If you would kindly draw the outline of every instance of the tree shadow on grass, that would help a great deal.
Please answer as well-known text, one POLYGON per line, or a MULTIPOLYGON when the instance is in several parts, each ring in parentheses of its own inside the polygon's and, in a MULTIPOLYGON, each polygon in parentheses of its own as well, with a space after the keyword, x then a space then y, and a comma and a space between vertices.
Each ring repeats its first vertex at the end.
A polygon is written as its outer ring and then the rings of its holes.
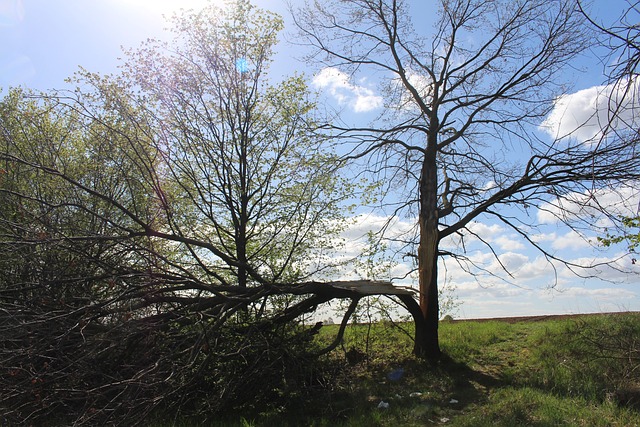
POLYGON ((465 364, 444 356, 442 360, 435 364, 414 358, 407 358, 375 365, 364 364, 344 367, 343 376, 334 386, 334 390, 325 390, 306 401, 296 405, 293 411, 287 410, 288 424, 279 418, 280 425, 300 425, 292 421, 306 419, 306 425, 381 425, 422 425, 441 424, 443 420, 452 418, 468 408, 484 404, 487 400, 490 390, 507 385, 500 378, 474 369, 465 364), (299 411, 305 407, 304 413, 299 411))

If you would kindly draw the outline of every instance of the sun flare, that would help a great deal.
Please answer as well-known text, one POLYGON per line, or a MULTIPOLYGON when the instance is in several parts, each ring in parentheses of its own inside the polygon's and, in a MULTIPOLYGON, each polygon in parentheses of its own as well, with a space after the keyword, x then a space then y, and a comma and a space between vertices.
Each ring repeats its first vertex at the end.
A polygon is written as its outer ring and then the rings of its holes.
POLYGON ((183 0, 179 1, 171 0, 138 0, 134 1, 128 0, 115 0, 115 3, 120 9, 133 11, 136 13, 144 12, 150 15, 161 16, 170 16, 175 13, 177 13, 182 9, 186 10, 193 9, 198 10, 210 5, 222 7, 226 4, 225 0, 183 0))

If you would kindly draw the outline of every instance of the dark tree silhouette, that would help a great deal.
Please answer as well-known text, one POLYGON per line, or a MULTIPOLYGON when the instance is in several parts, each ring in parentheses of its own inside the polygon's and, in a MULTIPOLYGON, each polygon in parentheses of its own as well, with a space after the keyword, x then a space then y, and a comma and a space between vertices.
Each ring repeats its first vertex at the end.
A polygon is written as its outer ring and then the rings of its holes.
MULTIPOLYGON (((415 312, 418 305, 405 293, 384 285, 367 283, 366 291, 345 283, 326 284, 313 281, 314 275, 330 271, 336 234, 343 228, 344 202, 354 187, 336 172, 340 164, 315 131, 314 105, 302 77, 292 77, 275 84, 268 76, 268 66, 283 20, 240 0, 225 11, 213 7, 174 18, 176 39, 171 42, 149 41, 130 53, 118 76, 100 76, 82 70, 75 80, 78 90, 37 95, 14 89, 0 103, 0 366, 0 424, 139 424, 159 408, 177 417, 196 415, 202 420, 222 410, 281 399, 291 382, 303 386, 312 378, 313 360, 338 344, 318 349, 312 338, 320 327, 303 324, 306 314, 332 298, 349 299, 354 307, 362 296, 377 291, 399 294, 415 312)), ((346 312, 338 343, 351 311, 346 312)))

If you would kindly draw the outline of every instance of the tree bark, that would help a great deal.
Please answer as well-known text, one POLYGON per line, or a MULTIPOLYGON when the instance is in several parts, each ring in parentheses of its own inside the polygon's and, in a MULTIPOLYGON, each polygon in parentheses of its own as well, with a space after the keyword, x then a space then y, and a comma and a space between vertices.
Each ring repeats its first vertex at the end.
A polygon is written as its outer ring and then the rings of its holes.
POLYGON ((422 166, 420 181, 420 211, 419 215, 420 233, 420 241, 418 249, 418 258, 420 301, 420 306, 424 322, 424 333, 418 336, 418 325, 416 325, 416 342, 420 341, 416 355, 430 359, 438 359, 441 354, 438 337, 438 328, 439 312, 437 272, 439 233, 438 228, 438 216, 437 193, 438 188, 436 159, 437 153, 437 137, 436 139, 437 120, 434 119, 431 125, 432 132, 429 134, 425 156, 422 166))
POLYGON ((441 354, 438 336, 439 309, 438 294, 437 271, 437 252, 438 239, 437 220, 435 228, 427 221, 422 218, 420 220, 420 245, 418 251, 420 298, 420 306, 422 318, 425 324, 419 326, 425 330, 420 333, 418 324, 416 324, 416 355, 422 357, 429 359, 438 359, 441 354))

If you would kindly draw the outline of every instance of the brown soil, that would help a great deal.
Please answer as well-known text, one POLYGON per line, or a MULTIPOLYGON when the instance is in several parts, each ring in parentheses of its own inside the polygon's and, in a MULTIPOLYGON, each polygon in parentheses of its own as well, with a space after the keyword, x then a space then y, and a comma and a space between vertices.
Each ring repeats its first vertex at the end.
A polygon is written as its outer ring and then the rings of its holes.
MULTIPOLYGON (((597 313, 575 314, 547 315, 528 316, 510 317, 481 318, 477 319, 458 319, 453 322, 475 321, 473 322, 498 321, 503 321, 508 323, 527 322, 534 322, 558 319, 577 318, 583 317, 612 315, 619 314, 623 314, 623 312, 609 312, 610 313, 597 313)), ((640 313, 640 312, 624 312, 625 313, 640 313)))

